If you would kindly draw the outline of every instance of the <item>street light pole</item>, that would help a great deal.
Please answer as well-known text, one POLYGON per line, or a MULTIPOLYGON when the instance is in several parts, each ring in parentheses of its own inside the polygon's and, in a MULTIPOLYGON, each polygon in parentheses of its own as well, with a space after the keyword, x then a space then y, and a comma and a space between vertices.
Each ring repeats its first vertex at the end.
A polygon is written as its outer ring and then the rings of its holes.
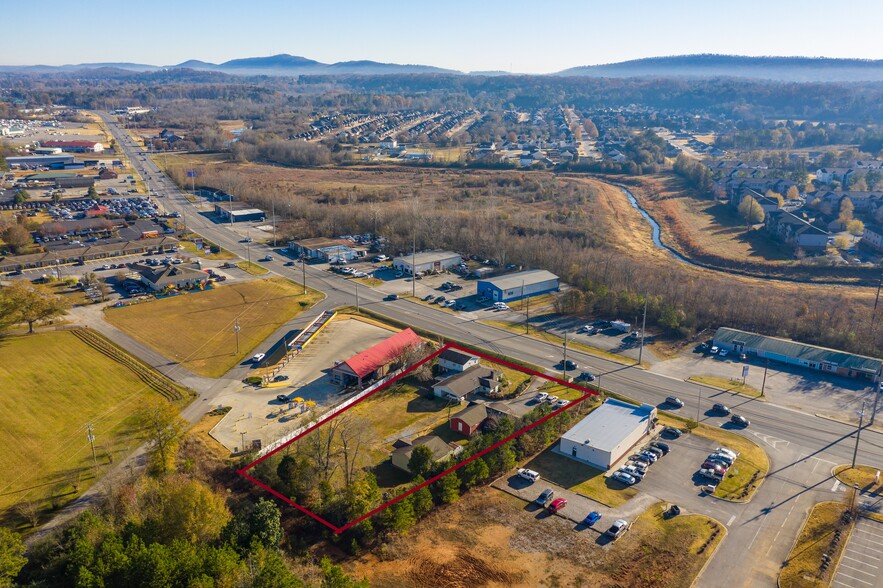
POLYGON ((276 220, 275 211, 275 196, 272 200, 272 207, 273 229, 273 247, 277 246, 276 220))
POLYGON ((567 359, 567 332, 565 329, 564 334, 563 350, 562 373, 562 379, 566 381, 567 359))
POLYGON ((764 397, 765 383, 767 377, 767 373, 769 365, 769 359, 767 358, 766 360, 763 378, 762 384, 761 395, 762 399, 764 397))
POLYGON ((863 421, 865 409, 865 401, 863 401, 861 411, 859 412, 860 420, 858 428, 856 434, 856 441, 853 454, 851 467, 855 469, 857 455, 859 444, 860 438, 860 434, 863 427, 863 421))
POLYGON ((238 322, 238 318, 236 319, 235 320, 234 328, 236 347, 236 354, 238 357, 239 351, 240 353, 239 340, 239 332, 241 328, 238 322))
POLYGON ((93 426, 90 422, 86 425, 87 431, 87 438, 90 444, 94 467, 95 465, 96 469, 98 465, 95 451, 94 444, 95 437, 93 433, 93 426))
POLYGON ((356 300, 357 308, 357 312, 360 312, 359 295, 358 282, 354 280, 355 288, 356 300))

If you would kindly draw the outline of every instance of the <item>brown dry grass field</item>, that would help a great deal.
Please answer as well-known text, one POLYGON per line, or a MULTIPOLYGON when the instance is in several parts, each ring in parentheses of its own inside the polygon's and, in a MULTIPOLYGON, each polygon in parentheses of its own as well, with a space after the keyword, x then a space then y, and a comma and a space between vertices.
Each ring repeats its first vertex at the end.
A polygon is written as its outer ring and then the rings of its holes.
MULTIPOLYGON (((734 274, 682 264, 653 244, 648 223, 629 203, 624 193, 606 180, 581 174, 554 174, 546 172, 435 169, 388 165, 314 168, 290 168, 220 161, 216 155, 198 160, 186 155, 167 157, 171 172, 195 165, 205 182, 233 191, 268 206, 271 193, 284 211, 286 200, 303 213, 280 223, 284 235, 332 235, 352 226, 354 217, 364 222, 373 217, 378 231, 394 238, 408 233, 413 209, 431 207, 439 213, 422 221, 428 247, 456 247, 490 256, 509 256, 532 267, 545 267, 568 279, 569 273, 618 289, 642 288, 647 281, 662 297, 693 308, 699 303, 689 297, 702 295, 706 301, 694 312, 704 321, 732 324, 747 321, 786 321, 790 330, 824 334, 813 325, 829 324, 838 328, 868 318, 875 290, 865 287, 831 285, 825 272, 810 275, 819 282, 808 284, 774 279, 778 274, 787 277, 799 268, 771 262, 759 267, 768 277, 734 274), (774 304, 761 307, 740 308, 730 303, 736 292, 741 299, 768 300, 774 304), (512 237, 508 240, 487 229, 489 225, 512 237), (314 211, 323 213, 322 220, 309 220, 314 211), (497 243, 506 243, 505 251, 498 250, 497 243)), ((651 185, 631 187, 639 198, 651 185)), ((738 266, 740 261, 729 259, 723 262, 738 266)), ((612 181, 633 181, 628 178, 608 178, 612 181)))
POLYGON ((762 264, 789 265, 793 263, 793 256, 789 247, 772 239, 763 231, 747 232, 744 223, 733 208, 727 204, 704 198, 694 197, 692 191, 686 189, 680 177, 657 175, 641 178, 643 197, 640 202, 660 224, 664 242, 675 244, 688 255, 701 255, 762 264))
POLYGON ((384 549, 383 558, 371 553, 343 564, 345 569, 357 578, 366 578, 374 588, 418 588, 490 586, 530 587, 541 586, 589 586, 599 588, 650 586, 661 588, 688 586, 725 535, 721 532, 709 539, 720 524, 704 517, 689 514, 663 521, 660 506, 654 505, 636 520, 631 530, 610 547, 602 548, 598 543, 599 533, 594 530, 576 530, 573 523, 556 516, 539 516, 518 499, 489 488, 475 488, 453 505, 436 509, 405 536, 394 540, 384 549))
POLYGON ((281 325, 305 311, 321 299, 321 294, 309 288, 306 296, 302 295, 302 287, 282 278, 268 278, 234 284, 218 286, 213 289, 166 298, 120 308, 107 308, 105 317, 109 322, 168 358, 199 374, 211 377, 219 377, 237 364, 281 325), (240 354, 236 355, 233 325, 237 318, 241 329, 239 334, 240 354))

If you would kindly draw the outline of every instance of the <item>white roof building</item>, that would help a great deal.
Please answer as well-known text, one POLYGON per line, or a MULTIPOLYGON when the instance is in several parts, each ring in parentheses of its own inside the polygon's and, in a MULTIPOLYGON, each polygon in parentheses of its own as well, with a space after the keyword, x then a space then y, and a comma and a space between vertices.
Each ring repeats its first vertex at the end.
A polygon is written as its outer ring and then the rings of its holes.
POLYGON ((643 404, 639 406, 612 399, 608 400, 575 425, 561 437, 559 449, 565 455, 599 469, 607 470, 633 448, 644 436, 652 430, 656 416, 656 409, 653 405, 643 404))

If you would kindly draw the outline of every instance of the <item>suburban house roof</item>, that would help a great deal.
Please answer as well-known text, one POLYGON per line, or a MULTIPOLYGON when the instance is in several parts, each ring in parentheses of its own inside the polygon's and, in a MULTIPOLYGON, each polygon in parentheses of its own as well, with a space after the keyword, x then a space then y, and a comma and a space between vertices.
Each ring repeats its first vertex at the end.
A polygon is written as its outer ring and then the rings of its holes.
POLYGON ((501 374, 502 373, 481 365, 476 365, 462 372, 453 375, 435 384, 433 387, 445 387, 458 396, 464 396, 472 392, 481 385, 488 385, 492 382, 498 381, 501 374))
POLYGON ((343 363, 359 378, 369 375, 379 368, 391 362, 407 348, 419 346, 423 342, 412 329, 408 328, 399 332, 378 344, 350 358, 343 363))
POLYGON ((655 411, 655 407, 645 404, 638 406, 613 399, 609 399, 566 432, 562 437, 575 443, 587 444, 602 451, 611 451, 638 426, 645 427, 655 411))
POLYGON ((416 447, 425 446, 431 450, 433 460, 437 461, 447 458, 452 452, 452 448, 438 436, 432 435, 427 435, 414 439, 409 445, 405 445, 394 450, 393 453, 404 454, 409 460, 411 454, 416 447))
POLYGON ((474 427, 480 424, 487 418, 488 414, 487 407, 483 404, 474 404, 452 416, 452 419, 456 418, 464 422, 470 427, 474 427))
POLYGON ((762 350, 766 352, 811 362, 828 363, 847 369, 873 374, 878 373, 883 365, 883 360, 879 359, 797 342, 789 340, 757 334, 725 327, 719 327, 715 333, 713 340, 717 343, 726 343, 731 345, 735 342, 743 343, 747 347, 762 350))
POLYGON ((438 357, 439 360, 444 360, 454 364, 463 365, 476 358, 475 356, 455 350, 456 349, 449 348, 442 352, 438 357))
POLYGON ((528 270, 495 278, 483 279, 482 282, 489 283, 501 290, 508 290, 531 285, 552 280, 559 280, 558 276, 546 270, 528 270))

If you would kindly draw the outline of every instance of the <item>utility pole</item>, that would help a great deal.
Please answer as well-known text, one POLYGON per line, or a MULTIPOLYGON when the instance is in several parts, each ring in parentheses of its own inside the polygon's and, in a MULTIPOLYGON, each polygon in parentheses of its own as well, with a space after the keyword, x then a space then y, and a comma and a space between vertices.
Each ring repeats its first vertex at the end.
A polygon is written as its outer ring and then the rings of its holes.
POLYGON ((765 383, 767 377, 767 373, 769 365, 769 360, 767 357, 766 361, 763 378, 762 385, 761 393, 761 397, 764 397, 765 383))
POLYGON ((305 254, 303 253, 302 252, 301 257, 302 276, 303 284, 303 294, 306 295, 307 291, 306 283, 305 268, 305 254))
POLYGON ((702 385, 699 385, 698 388, 699 390, 699 394, 697 402, 697 415, 696 422, 699 423, 700 418, 701 404, 702 396, 701 398, 702 389, 702 385))
POLYGON ((567 332, 565 329, 564 334, 563 350, 562 373, 562 379, 566 381, 567 359, 567 332))
POLYGON ((856 434, 856 441, 853 454, 851 467, 855 468, 858 449, 859 446, 860 434, 863 427, 863 421, 865 409, 865 401, 863 401, 861 411, 859 412, 860 420, 858 428, 856 434))
POLYGON ((93 433, 93 426, 90 422, 86 425, 87 431, 87 438, 90 444, 93 459, 93 463, 96 469, 98 467, 94 444, 95 437, 93 433))
POLYGON ((646 321, 648 302, 649 292, 645 294, 645 301, 643 313, 643 317, 641 330, 640 337, 640 347, 639 352, 638 365, 640 365, 642 361, 642 356, 644 344, 646 321))
POLYGON ((275 211, 275 196, 272 200, 272 207, 273 229, 273 247, 277 246, 276 220, 275 211))
POLYGON ((235 321, 234 328, 236 347, 236 355, 238 356, 240 351, 239 342, 239 333, 241 328, 238 322, 238 317, 235 321))
POLYGON ((876 292, 875 300, 872 313, 872 318, 871 322, 870 329, 873 333, 874 325, 875 327, 876 313, 877 309, 881 290, 881 286, 883 286, 883 275, 882 275, 878 282, 878 286, 876 292))
POLYGON ((244 438, 245 432, 240 432, 241 438, 241 447, 240 449, 243 453, 245 450, 245 443, 244 438))
POLYGON ((878 402, 881 391, 881 384, 875 382, 874 385, 875 386, 874 403, 871 416, 869 423, 869 426, 874 424, 876 415, 878 402))
POLYGON ((358 281, 354 280, 355 288, 356 300, 357 308, 357 312, 360 312, 359 296, 358 281))
POLYGON ((525 320, 526 334, 529 334, 529 305, 530 299, 529 297, 525 300, 526 306, 526 318, 525 320))

